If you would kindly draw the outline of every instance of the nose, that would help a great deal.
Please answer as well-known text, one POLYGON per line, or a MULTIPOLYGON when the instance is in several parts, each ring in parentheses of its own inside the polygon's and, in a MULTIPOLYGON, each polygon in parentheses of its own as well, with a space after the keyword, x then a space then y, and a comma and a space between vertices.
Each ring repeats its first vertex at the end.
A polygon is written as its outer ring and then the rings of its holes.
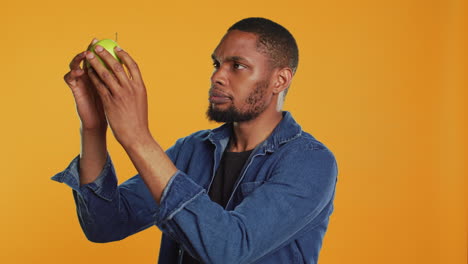
POLYGON ((220 86, 225 86, 227 83, 227 78, 225 70, 223 70, 223 67, 218 67, 217 69, 215 68, 212 74, 211 78, 211 82, 212 84, 216 84, 220 86))

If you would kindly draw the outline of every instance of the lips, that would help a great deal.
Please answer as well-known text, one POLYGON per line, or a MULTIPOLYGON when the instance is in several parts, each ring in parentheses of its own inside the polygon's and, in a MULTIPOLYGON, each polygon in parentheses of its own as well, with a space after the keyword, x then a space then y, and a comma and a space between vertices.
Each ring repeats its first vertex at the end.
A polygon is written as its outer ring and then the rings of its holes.
POLYGON ((209 99, 210 103, 218 104, 225 103, 231 101, 231 97, 228 95, 218 90, 211 90, 209 94, 209 99))
POLYGON ((230 98, 230 96, 218 90, 211 90, 210 93, 210 98, 211 96, 218 97, 226 97, 230 98))

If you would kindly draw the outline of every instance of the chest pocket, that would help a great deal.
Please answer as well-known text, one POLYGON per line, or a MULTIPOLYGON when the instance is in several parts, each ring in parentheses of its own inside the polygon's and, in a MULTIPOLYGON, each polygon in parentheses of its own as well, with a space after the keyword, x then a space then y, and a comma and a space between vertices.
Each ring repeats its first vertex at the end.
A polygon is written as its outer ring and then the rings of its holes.
POLYGON ((243 196, 244 197, 248 196, 251 193, 257 188, 265 182, 263 181, 255 181, 253 182, 245 182, 240 184, 240 189, 243 196))

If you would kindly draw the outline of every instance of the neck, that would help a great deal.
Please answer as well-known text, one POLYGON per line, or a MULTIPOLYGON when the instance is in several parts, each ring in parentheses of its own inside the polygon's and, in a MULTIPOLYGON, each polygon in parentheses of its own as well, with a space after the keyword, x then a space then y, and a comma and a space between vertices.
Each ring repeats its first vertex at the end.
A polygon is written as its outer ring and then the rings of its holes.
POLYGON ((244 122, 233 122, 233 137, 230 144, 229 148, 231 152, 238 152, 247 151, 252 149, 262 142, 271 134, 274 129, 282 119, 282 111, 265 111, 253 120, 248 121, 244 122))

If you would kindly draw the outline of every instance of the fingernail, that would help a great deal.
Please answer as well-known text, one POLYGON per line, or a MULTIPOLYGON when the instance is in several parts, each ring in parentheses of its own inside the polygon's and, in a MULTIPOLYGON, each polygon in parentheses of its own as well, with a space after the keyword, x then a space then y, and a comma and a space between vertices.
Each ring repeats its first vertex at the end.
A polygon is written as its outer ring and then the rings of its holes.
POLYGON ((95 51, 100 52, 103 50, 103 47, 99 45, 96 45, 95 47, 95 51))
POLYGON ((90 53, 87 53, 86 57, 89 59, 90 59, 94 58, 94 54, 92 52, 88 52, 90 53))
POLYGON ((94 38, 93 37, 92 44, 96 44, 94 43, 98 42, 98 39, 94 38))
POLYGON ((121 51, 123 49, 121 48, 118 46, 117 45, 114 49, 117 51, 121 51))

